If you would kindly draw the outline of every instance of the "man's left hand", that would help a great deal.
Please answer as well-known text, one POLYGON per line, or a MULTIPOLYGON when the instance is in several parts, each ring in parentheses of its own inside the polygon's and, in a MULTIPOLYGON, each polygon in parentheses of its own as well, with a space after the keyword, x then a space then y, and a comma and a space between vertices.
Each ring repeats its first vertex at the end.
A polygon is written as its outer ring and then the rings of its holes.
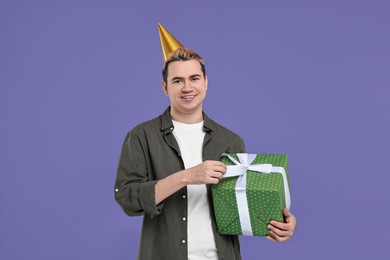
POLYGON ((291 238, 293 234, 297 224, 297 220, 295 216, 286 208, 283 210, 283 214, 285 218, 286 223, 278 222, 279 221, 272 220, 268 226, 268 227, 270 229, 270 233, 274 236, 267 236, 266 238, 269 240, 276 242, 283 242, 291 238))

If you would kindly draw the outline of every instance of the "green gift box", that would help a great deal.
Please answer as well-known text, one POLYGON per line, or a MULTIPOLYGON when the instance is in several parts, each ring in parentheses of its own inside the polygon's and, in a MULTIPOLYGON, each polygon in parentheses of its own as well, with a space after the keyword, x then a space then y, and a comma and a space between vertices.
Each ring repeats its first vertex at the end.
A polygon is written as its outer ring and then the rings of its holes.
POLYGON ((215 217, 219 234, 261 236, 271 235, 267 226, 272 219, 276 220, 284 223, 283 209, 290 206, 290 195, 288 181, 288 156, 285 154, 235 154, 231 153, 222 155, 220 160, 227 165, 227 172, 217 185, 213 185, 212 190, 215 217))

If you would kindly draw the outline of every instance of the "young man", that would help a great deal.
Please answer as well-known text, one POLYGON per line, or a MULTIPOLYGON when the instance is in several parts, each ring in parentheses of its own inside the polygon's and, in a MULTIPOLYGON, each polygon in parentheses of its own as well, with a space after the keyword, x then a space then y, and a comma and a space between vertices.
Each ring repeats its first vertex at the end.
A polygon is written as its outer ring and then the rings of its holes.
MULTIPOLYGON (((202 105, 206 95, 208 83, 203 59, 197 53, 185 48, 179 48, 169 54, 164 64, 162 86, 164 93, 170 98, 170 107, 160 116, 137 126, 128 133, 124 143, 119 163, 115 187, 115 198, 127 215, 144 215, 141 239, 137 259, 145 260, 166 259, 240 259, 238 236, 219 235, 216 231, 215 219, 212 212, 211 185, 219 182, 226 170, 226 166, 217 160, 223 152, 244 152, 245 148, 242 139, 236 134, 214 122, 203 112, 202 105)), ((277 240, 283 241, 291 236, 296 224, 295 217, 286 210, 285 213, 288 223, 276 223, 271 228, 277 240)))

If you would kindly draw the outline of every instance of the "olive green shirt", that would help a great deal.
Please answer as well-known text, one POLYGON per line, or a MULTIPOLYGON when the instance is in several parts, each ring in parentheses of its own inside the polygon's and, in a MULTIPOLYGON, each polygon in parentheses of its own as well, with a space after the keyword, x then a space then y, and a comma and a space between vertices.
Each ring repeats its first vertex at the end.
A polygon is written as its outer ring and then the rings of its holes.
MULTIPOLYGON (((115 198, 125 213, 130 216, 144 215, 140 242, 137 259, 142 260, 176 260, 187 259, 187 225, 186 221, 187 215, 187 188, 185 187, 173 194, 158 205, 155 204, 155 183, 159 180, 184 169, 184 165, 178 145, 173 134, 173 125, 170 113, 170 107, 163 114, 156 118, 138 125, 128 133, 124 141, 117 171, 115 186, 115 198)), ((203 114, 205 135, 202 154, 203 160, 219 160, 220 155, 225 152, 245 152, 245 147, 243 141, 237 134, 218 124, 203 114)), ((207 185, 213 231, 217 249, 218 259, 223 260, 236 260, 241 259, 239 248, 239 241, 237 236, 219 235, 216 230, 216 226, 211 196, 211 185, 207 185)))

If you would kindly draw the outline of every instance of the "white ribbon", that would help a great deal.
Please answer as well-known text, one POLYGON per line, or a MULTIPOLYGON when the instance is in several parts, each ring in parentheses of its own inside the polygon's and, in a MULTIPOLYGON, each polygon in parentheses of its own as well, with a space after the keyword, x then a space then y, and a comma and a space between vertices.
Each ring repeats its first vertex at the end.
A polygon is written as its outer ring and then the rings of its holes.
POLYGON ((290 194, 286 173, 283 167, 275 167, 271 164, 259 164, 251 165, 255 158, 256 158, 256 154, 237 153, 238 161, 232 157, 228 154, 225 153, 220 156, 226 156, 236 165, 227 165, 227 171, 222 178, 225 178, 239 176, 235 187, 235 191, 240 222, 243 235, 249 236, 253 236, 250 220, 249 211, 246 193, 246 171, 248 170, 266 174, 273 172, 282 174, 284 186, 286 207, 290 208, 291 203, 290 194))

